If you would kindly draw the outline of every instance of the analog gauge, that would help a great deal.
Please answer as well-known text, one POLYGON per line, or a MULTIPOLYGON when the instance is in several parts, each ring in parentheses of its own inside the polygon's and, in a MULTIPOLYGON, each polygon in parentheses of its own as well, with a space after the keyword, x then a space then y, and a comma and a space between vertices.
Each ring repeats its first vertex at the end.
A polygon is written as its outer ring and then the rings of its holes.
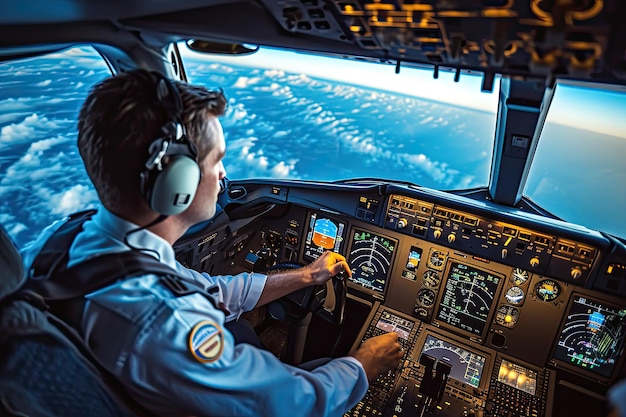
POLYGON ((516 323, 518 319, 519 315, 519 311, 517 308, 507 305, 502 305, 497 311, 495 319, 496 323, 502 326, 507 327, 513 327, 516 323))
POLYGON ((439 270, 443 269, 444 264, 445 262, 446 256, 443 252, 436 250, 432 250, 429 257, 428 262, 429 267, 439 270))
POLYGON ((421 306, 426 307, 430 307, 434 304, 436 296, 435 297, 435 292, 429 289, 421 289, 417 294, 417 303, 421 306))
POLYGON ((516 304, 520 304, 523 300, 524 296, 524 292, 523 291, 520 287, 515 286, 508 289, 505 294, 505 298, 508 303, 518 305, 516 304))
POLYGON ((428 311, 425 309, 418 306, 416 306, 414 310, 414 311, 418 316, 423 317, 427 317, 428 315, 428 311))
POLYGON ((560 287, 558 283, 550 279, 546 279, 538 283, 535 287, 535 292, 538 298, 544 301, 549 302, 555 300, 559 296, 560 292, 560 287))
POLYGON ((520 268, 515 268, 513 271, 512 276, 511 278, 513 283, 518 286, 523 284, 527 281, 529 277, 529 273, 525 270, 520 268))
POLYGON ((438 287, 440 282, 440 277, 438 273, 434 271, 430 270, 427 270, 423 275, 423 285, 427 287, 434 288, 438 287))

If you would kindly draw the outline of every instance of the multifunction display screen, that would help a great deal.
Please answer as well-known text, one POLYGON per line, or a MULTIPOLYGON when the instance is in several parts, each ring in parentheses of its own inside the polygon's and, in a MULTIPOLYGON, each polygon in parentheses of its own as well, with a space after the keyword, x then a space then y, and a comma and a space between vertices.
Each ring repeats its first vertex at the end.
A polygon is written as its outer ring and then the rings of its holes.
POLYGON ((402 339, 407 340, 413 328, 415 323, 413 321, 402 318, 396 315, 386 311, 384 311, 379 319, 376 324, 376 328, 380 329, 387 333, 391 332, 395 332, 402 339))
POLYGON ((503 359, 500 366, 498 374, 498 381, 504 384, 525 392, 532 395, 535 395, 537 384, 537 372, 520 365, 514 363, 503 359))
POLYGON ((469 351, 453 343, 438 338, 428 333, 421 353, 437 359, 446 363, 451 366, 449 377, 463 383, 465 383, 475 388, 479 387, 480 382, 485 365, 486 359, 485 357, 469 351))
POLYGON ((352 269, 352 274, 351 281, 364 287, 376 293, 382 293, 384 292, 393 256, 397 243, 395 239, 388 238, 359 228, 353 230, 352 237, 352 242, 348 259, 348 263, 352 269))
POLYGON ((308 261, 312 261, 320 256, 324 251, 329 250, 340 253, 340 249, 343 242, 346 225, 342 222, 317 213, 311 213, 308 220, 308 227, 304 247, 303 258, 308 261))
POLYGON ((438 320, 459 329, 475 335, 482 335, 495 296, 502 277, 487 272, 461 263, 451 262, 442 297, 437 314, 438 320))
POLYGON ((589 371, 595 374, 609 378, 612 374, 623 349, 624 341, 626 310, 617 308, 604 303, 581 296, 575 295, 570 306, 564 325, 561 331, 554 358, 565 362, 578 368, 589 371))

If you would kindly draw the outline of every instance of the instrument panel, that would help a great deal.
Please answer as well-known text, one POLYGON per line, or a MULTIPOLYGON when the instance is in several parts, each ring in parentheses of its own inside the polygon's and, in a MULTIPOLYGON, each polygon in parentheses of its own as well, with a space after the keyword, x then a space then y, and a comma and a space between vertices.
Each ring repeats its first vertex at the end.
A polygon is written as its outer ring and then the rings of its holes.
MULTIPOLYGON (((602 391, 625 373, 622 356, 626 334, 626 288, 616 284, 626 256, 626 250, 600 233, 527 215, 502 212, 456 197, 444 200, 439 196, 412 190, 370 188, 297 186, 242 182, 250 201, 221 202, 226 210, 211 223, 210 234, 199 232, 175 245, 180 261, 211 274, 231 274, 247 271, 263 271, 275 263, 308 264, 328 249, 345 255, 353 273, 348 283, 348 296, 385 309, 388 319, 382 324, 401 323, 417 338, 407 341, 414 355, 397 372, 396 380, 384 382, 395 390, 402 384, 424 376, 419 360, 423 351, 438 364, 444 358, 462 357, 466 368, 450 370, 451 396, 486 414, 487 406, 499 408, 494 398, 512 388, 537 398, 533 407, 546 411, 549 374, 580 385, 580 378, 602 391), (311 202, 324 201, 324 208, 311 202)), ((386 401, 393 402, 394 395, 389 394, 386 401)))

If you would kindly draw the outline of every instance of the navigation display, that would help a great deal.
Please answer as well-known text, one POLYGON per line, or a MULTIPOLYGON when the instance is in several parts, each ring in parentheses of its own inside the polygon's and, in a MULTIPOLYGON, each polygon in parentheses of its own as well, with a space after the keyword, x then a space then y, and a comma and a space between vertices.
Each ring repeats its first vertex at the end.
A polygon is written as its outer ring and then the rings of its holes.
POLYGON ((490 273, 458 262, 451 262, 450 267, 437 314, 437 319, 451 326, 475 335, 482 335, 495 296, 502 277, 490 273))
POLYGON ((610 378, 624 347, 626 316, 626 309, 620 309, 601 302, 575 294, 572 301, 561 332, 553 358, 560 360, 580 369, 589 371, 597 375, 610 378))
POLYGON ((304 247, 303 258, 308 261, 312 261, 318 258, 324 251, 329 250, 336 252, 340 252, 341 246, 343 242, 346 228, 345 223, 317 213, 311 213, 308 220, 308 227, 304 247))
POLYGON ((348 259, 348 263, 352 269, 352 274, 351 281, 364 287, 376 293, 382 293, 384 292, 391 264, 397 241, 362 229, 354 229, 352 235, 352 243, 348 259))
POLYGON ((451 369, 449 377, 463 383, 465 383, 475 388, 479 387, 486 361, 485 357, 469 351, 450 342, 438 338, 428 333, 421 353, 432 357, 451 365, 451 369))

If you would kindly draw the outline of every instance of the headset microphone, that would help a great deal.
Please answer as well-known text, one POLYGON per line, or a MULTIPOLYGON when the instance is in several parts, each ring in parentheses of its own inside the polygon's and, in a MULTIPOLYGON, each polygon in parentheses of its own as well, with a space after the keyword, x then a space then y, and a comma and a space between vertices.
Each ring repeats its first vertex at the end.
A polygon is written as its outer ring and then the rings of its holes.
POLYGON ((194 199, 201 176, 201 171, 197 161, 197 149, 187 138, 186 130, 182 121, 182 99, 174 84, 160 74, 152 72, 157 78, 157 96, 168 116, 168 120, 161 128, 163 135, 152 142, 148 148, 149 157, 145 164, 145 168, 141 175, 141 189, 151 209, 164 216, 180 214, 187 209, 194 199))

